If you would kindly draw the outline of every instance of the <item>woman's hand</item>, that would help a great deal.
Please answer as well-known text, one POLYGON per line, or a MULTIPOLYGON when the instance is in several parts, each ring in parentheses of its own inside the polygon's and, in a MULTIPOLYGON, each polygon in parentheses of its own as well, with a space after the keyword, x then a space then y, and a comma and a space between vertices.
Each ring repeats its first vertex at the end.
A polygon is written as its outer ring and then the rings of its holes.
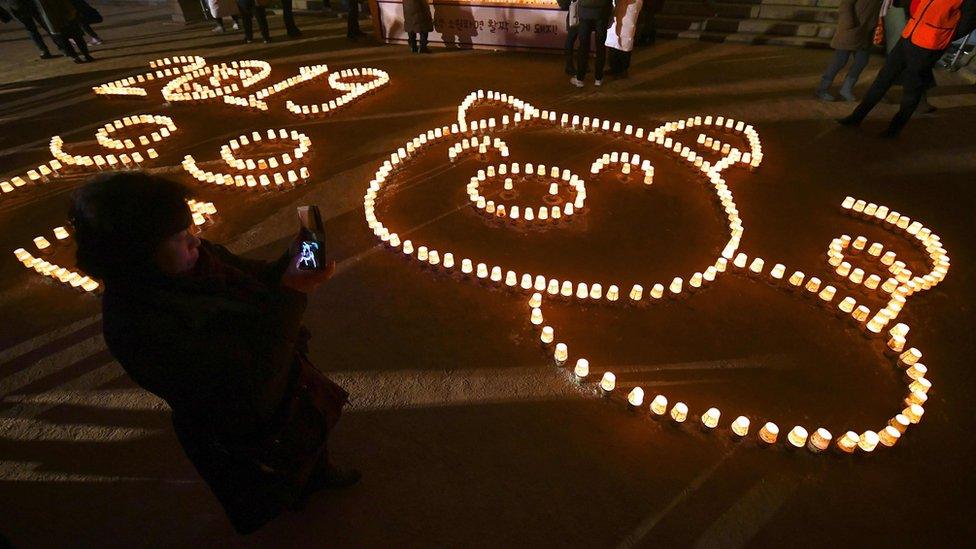
POLYGON ((303 270, 298 267, 300 259, 296 256, 291 259, 288 269, 283 273, 280 283, 283 287, 287 287, 306 294, 311 292, 333 275, 336 269, 336 265, 335 261, 329 261, 322 270, 303 270))
POLYGON ((305 270, 298 267, 300 261, 299 252, 305 235, 300 231, 291 245, 289 251, 291 257, 288 268, 283 274, 280 281, 281 285, 307 294, 314 290, 333 275, 336 269, 336 261, 329 261, 322 270, 305 270))

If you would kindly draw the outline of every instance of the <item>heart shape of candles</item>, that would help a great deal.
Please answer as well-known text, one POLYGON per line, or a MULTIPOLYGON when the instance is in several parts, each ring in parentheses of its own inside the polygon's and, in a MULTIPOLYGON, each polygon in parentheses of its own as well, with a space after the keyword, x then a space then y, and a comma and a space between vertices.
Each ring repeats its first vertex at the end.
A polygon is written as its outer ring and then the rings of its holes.
POLYGON ((193 155, 186 155, 182 163, 183 168, 196 179, 201 182, 228 187, 247 188, 265 190, 273 188, 277 189, 294 186, 309 179, 310 173, 306 166, 302 166, 295 170, 293 165, 305 162, 305 155, 311 150, 311 141, 304 133, 282 129, 277 130, 269 129, 264 133, 256 131, 231 139, 229 143, 221 147, 220 155, 228 167, 242 173, 233 174, 210 171, 200 168, 193 155), (244 159, 238 157, 234 152, 245 146, 266 143, 276 144, 287 139, 297 144, 291 153, 244 159))
MULTIPOLYGON (((765 260, 737 252, 743 229, 732 194, 721 175, 726 168, 742 163, 755 170, 761 163, 763 155, 758 135, 750 125, 722 117, 695 117, 668 123, 650 130, 578 115, 540 110, 527 103, 498 92, 480 90, 468 95, 459 107, 457 123, 428 130, 399 149, 380 165, 364 196, 365 217, 371 230, 385 243, 410 258, 449 271, 456 269, 453 251, 435 250, 426 245, 401 239, 397 231, 377 217, 376 202, 404 164, 432 143, 462 135, 468 144, 459 148, 457 141, 448 152, 453 162, 460 152, 478 147, 481 155, 486 156, 489 142, 500 152, 500 140, 490 141, 484 133, 499 126, 508 129, 527 123, 557 125, 568 132, 601 132, 617 138, 634 138, 661 147, 686 161, 712 188, 728 219, 729 239, 718 260, 687 279, 676 277, 666 286, 656 282, 648 293, 651 302, 668 294, 677 296, 713 280, 728 269, 740 269, 749 276, 766 276, 780 290, 815 294, 814 303, 840 309, 850 321, 862 327, 868 336, 879 333, 869 328, 864 306, 853 309, 854 297, 839 295, 836 287, 797 271, 786 280, 784 264, 777 264, 765 274, 765 260), (669 134, 698 126, 713 126, 741 134, 750 144, 746 152, 700 133, 697 144, 722 156, 713 164, 669 134), (501 125, 494 119, 468 120, 469 109, 479 103, 500 101, 515 110, 514 123, 504 116, 501 125)), ((521 273, 472 258, 462 258, 460 272, 472 278, 477 264, 477 278, 530 293, 528 323, 539 330, 539 337, 560 369, 570 361, 570 345, 557 339, 558 329, 545 323, 543 296, 560 296, 566 299, 604 304, 649 302, 642 285, 609 285, 604 293, 603 284, 557 280, 542 273, 521 273), (625 297, 621 296, 621 287, 631 289, 625 297)), ((898 351, 897 363, 911 380, 902 410, 877 431, 847 432, 838 437, 836 446, 843 452, 872 451, 879 445, 894 446, 909 425, 920 422, 930 383, 924 376, 927 369, 919 361, 922 353, 913 347, 898 351)), ((918 241, 932 257, 933 271, 921 278, 931 287, 945 276, 949 262, 938 236, 918 224, 908 224, 905 217, 871 212, 892 230, 903 230, 918 241)), ((793 447, 804 447, 818 453, 830 448, 834 436, 823 427, 810 432, 802 426, 795 425, 782 440, 777 425, 767 420, 757 432, 762 444, 771 445, 780 440, 793 447)), ((618 153, 596 159, 590 167, 593 177, 615 163, 624 177, 636 165, 631 154, 618 153)), ((903 322, 890 329, 892 350, 903 349, 909 328, 903 322)), ((708 431, 719 428, 721 412, 713 406, 701 415, 701 422, 708 431)), ((577 360, 573 372, 579 383, 589 383, 590 361, 583 356, 577 360)), ((748 435, 752 420, 741 415, 729 423, 735 437, 748 435)), ((666 395, 655 395, 648 413, 658 416, 668 415, 669 405, 666 395)), ((613 394, 617 386, 615 373, 606 372, 597 387, 606 397, 613 394)), ((480 184, 490 176, 486 168, 483 177, 473 178, 467 190, 474 203, 487 200, 478 192, 480 184)), ((689 406, 677 401, 670 410, 672 420, 681 424, 689 417, 689 406)), ((900 311, 886 308, 876 314, 878 332, 894 319, 900 311)), ((636 409, 643 406, 644 390, 635 386, 626 397, 630 406, 636 409)), ((918 289, 926 288, 911 279, 896 289, 905 298, 918 289)), ((849 197, 842 206, 848 211, 867 208, 849 197)), ((648 185, 653 181, 653 166, 641 164, 648 185)))
POLYGON ((470 200, 477 209, 493 217, 528 222, 536 220, 542 223, 559 221, 563 217, 569 217, 584 207, 586 197, 585 182, 567 169, 561 170, 557 167, 548 168, 543 165, 524 164, 524 168, 518 163, 489 166, 485 169, 479 169, 476 176, 472 177, 467 187, 470 200), (556 197, 560 183, 567 185, 576 192, 575 201, 565 201, 562 207, 555 205, 540 205, 537 210, 532 206, 502 203, 486 199, 480 192, 481 184, 493 179, 505 178, 505 191, 514 189, 514 177, 527 178, 549 181, 549 196, 556 197))

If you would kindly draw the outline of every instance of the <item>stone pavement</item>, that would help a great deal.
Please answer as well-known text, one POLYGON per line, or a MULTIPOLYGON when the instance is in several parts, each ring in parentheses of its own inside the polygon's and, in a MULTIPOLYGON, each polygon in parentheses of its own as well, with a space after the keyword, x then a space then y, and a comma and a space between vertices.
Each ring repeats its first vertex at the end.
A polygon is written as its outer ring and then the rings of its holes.
MULTIPOLYGON (((313 184, 285 193, 200 192, 220 208, 220 221, 206 236, 255 257, 273 257, 293 234, 295 205, 321 204, 339 274, 310 300, 308 315, 314 362, 349 389, 354 399, 332 441, 336 461, 364 469, 363 484, 347 491, 317 495, 303 512, 287 514, 248 538, 237 537, 176 443, 164 404, 136 388, 104 349, 96 301, 26 272, 9 252, 63 221, 68 195, 80 178, 0 199, 0 372, 0 532, 17 547, 111 546, 565 546, 805 546, 840 542, 863 545, 956 545, 976 534, 971 518, 973 372, 973 191, 976 151, 967 140, 976 117, 972 86, 942 73, 931 100, 940 110, 912 121, 899 141, 875 138, 896 107, 883 104, 860 131, 833 124, 851 106, 818 102, 811 93, 830 52, 677 40, 635 52, 630 79, 577 90, 569 87, 556 55, 457 50, 416 57, 396 46, 346 42, 342 21, 300 15, 304 39, 244 46, 238 34, 213 34, 208 27, 171 25, 164 8, 99 5, 106 17, 93 65, 38 59, 19 27, 0 26, 0 162, 4 179, 46 159, 51 134, 92 150, 94 128, 129 113, 169 114, 181 128, 179 151, 161 151, 161 171, 188 180, 178 167, 183 154, 214 159, 219 145, 251 128, 281 127, 304 130, 313 141, 313 184), (688 426, 677 428, 628 413, 619 401, 605 402, 582 393, 546 360, 525 322, 522 299, 433 276, 378 246, 363 222, 362 195, 378 164, 412 135, 451 122, 464 95, 475 89, 503 90, 539 106, 649 126, 697 114, 720 113, 756 125, 768 156, 759 171, 728 176, 748 230, 742 249, 814 273, 829 273, 822 256, 831 238, 843 233, 884 237, 885 231, 840 215, 837 206, 847 194, 877 201, 919 219, 941 235, 953 264, 946 282, 912 302, 905 314, 934 382, 923 421, 893 449, 849 457, 760 448, 688 426), (274 78, 291 76, 302 64, 327 63, 334 69, 369 65, 390 72, 391 85, 327 118, 306 121, 274 113, 256 115, 220 105, 165 105, 154 87, 146 100, 95 98, 90 86, 143 71, 152 58, 191 54, 216 62, 250 58, 270 61, 274 78)), ((886 393, 893 372, 830 359, 874 357, 858 333, 839 329, 803 336, 825 322, 815 315, 784 322, 772 315, 794 306, 748 280, 728 279, 714 289, 718 306, 696 300, 663 307, 673 317, 610 317, 591 307, 582 322, 569 311, 554 311, 576 332, 597 331, 603 320, 647 328, 648 341, 621 370, 621 380, 683 397, 696 412, 731 395, 777 406, 776 411, 802 422, 810 411, 791 406, 825 389, 811 384, 809 352, 817 352, 831 389, 850 383, 864 403, 826 399, 811 406, 838 422, 853 421, 896 406, 886 393), (690 335, 680 327, 704 319, 704 330, 690 335)), ((692 218, 671 220, 668 206, 648 217, 650 228, 621 244, 640 243, 682 261, 682 240, 700 241, 692 218)), ((550 152, 543 133, 526 140, 554 162, 592 159, 591 143, 550 152)), ((431 171, 412 180, 418 202, 433 193, 458 173, 431 171)), ((421 203, 417 230, 441 237, 454 218, 427 216, 421 203)), ((677 191, 665 205, 697 207, 677 191)), ((860 92, 881 64, 875 57, 864 74, 860 92)), ((279 17, 274 17, 271 34, 284 37, 279 17)), ((294 97, 317 98, 314 88, 296 91, 294 97)))

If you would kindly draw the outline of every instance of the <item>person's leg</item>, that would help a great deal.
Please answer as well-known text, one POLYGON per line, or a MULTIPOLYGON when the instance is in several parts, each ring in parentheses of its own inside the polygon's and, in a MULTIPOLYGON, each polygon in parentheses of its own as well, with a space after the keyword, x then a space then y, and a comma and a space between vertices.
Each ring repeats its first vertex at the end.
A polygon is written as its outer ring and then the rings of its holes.
POLYGON ((81 27, 78 23, 74 23, 69 27, 68 36, 76 45, 82 56, 87 61, 93 61, 94 59, 90 54, 81 27))
POLYGON ((566 74, 573 76, 576 73, 574 59, 574 48, 579 32, 579 26, 569 26, 569 15, 567 11, 566 22, 567 20, 567 39, 564 47, 565 67, 566 74))
POLYGON ((621 73, 619 77, 626 78, 628 72, 631 59, 632 52, 629 51, 625 52, 621 52, 621 73))
POLYGON ((609 22, 605 20, 600 20, 596 22, 597 26, 595 30, 595 62, 594 75, 596 85, 601 85, 604 74, 604 67, 606 59, 606 48, 605 44, 609 22))
POLYGON ((349 0, 349 10, 347 14, 347 36, 354 38, 363 34, 359 25, 359 0, 349 0))
POLYGON ((11 8, 11 13, 25 28, 38 49, 40 50, 42 58, 48 58, 52 56, 36 24, 33 16, 30 11, 15 8, 11 8))
POLYGON ((870 49, 863 49, 854 52, 854 61, 846 76, 843 84, 839 93, 846 101, 857 101, 853 93, 853 89, 857 82, 861 73, 868 63, 870 55, 870 49))
POLYGON ((253 38, 253 15, 252 8, 254 5, 254 0, 237 0, 237 3, 243 28, 244 38, 245 43, 251 42, 253 38))
POLYGON ((906 66, 906 43, 903 38, 896 45, 889 54, 883 67, 860 103, 850 115, 837 121, 845 125, 858 125, 884 96, 887 91, 902 74, 906 66))
POLYGON ((417 32, 408 32, 408 43, 412 52, 417 53, 418 52, 417 39, 417 32))
POLYGON ((255 5, 254 10, 254 14, 258 24, 263 39, 266 43, 271 41, 266 11, 265 7, 261 6, 255 5))
POLYGON ((579 45, 577 53, 576 74, 576 79, 582 82, 587 71, 591 36, 595 26, 595 21, 588 19, 581 19, 579 25, 579 45))
POLYGON ((293 0, 281 0, 282 6, 282 13, 284 25, 288 36, 295 37, 300 36, 301 32, 295 23, 293 11, 293 0))
POLYGON ((930 74, 934 66, 941 57, 942 52, 919 48, 908 43, 905 48, 906 67, 904 71, 903 92, 900 109, 893 118, 888 127, 882 135, 886 137, 896 137, 907 123, 918 107, 923 95, 930 85, 930 74))
POLYGON ((430 53, 428 46, 428 32, 421 32, 419 39, 419 53, 430 53))
POLYGON ((838 73, 847 63, 852 52, 848 50, 838 49, 835 52, 822 77, 819 85, 816 91, 816 95, 823 100, 828 101, 834 101, 834 96, 829 93, 829 89, 838 73))

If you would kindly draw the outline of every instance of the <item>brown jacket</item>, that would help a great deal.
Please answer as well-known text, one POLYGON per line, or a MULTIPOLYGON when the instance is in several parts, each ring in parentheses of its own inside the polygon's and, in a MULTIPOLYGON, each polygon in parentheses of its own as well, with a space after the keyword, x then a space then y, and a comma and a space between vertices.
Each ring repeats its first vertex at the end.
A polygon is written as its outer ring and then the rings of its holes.
POLYGON ((838 20, 836 32, 830 44, 832 48, 840 50, 858 50, 871 48, 875 29, 878 22, 882 0, 842 0, 838 10, 838 20))

